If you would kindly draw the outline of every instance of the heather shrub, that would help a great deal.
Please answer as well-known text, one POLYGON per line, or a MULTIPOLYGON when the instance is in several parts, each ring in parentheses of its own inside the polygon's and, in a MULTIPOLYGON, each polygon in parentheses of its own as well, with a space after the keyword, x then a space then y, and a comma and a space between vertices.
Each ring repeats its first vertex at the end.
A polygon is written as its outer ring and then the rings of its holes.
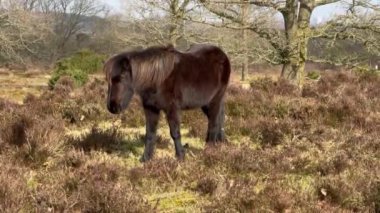
POLYGON ((253 90, 257 90, 265 92, 269 92, 273 91, 273 86, 274 83, 272 79, 268 77, 264 77, 266 78, 261 78, 254 80, 250 83, 250 85, 253 90))
POLYGON ((63 131, 62 133, 63 121, 52 116, 40 117, 32 112, 25 109, 20 109, 20 110, 11 114, 8 114, 1 126, 2 132, 1 130, 0 136, 4 144, 11 150, 17 150, 14 153, 14 157, 19 161, 31 166, 41 166, 46 161, 49 156, 53 155, 57 148, 59 148, 60 140, 62 139, 63 131))
POLYGON ((105 163, 97 162, 83 167, 72 176, 65 181, 65 189, 71 191, 72 199, 75 199, 76 195, 80 197, 76 206, 75 209, 85 212, 147 212, 152 211, 152 207, 145 201, 139 192, 126 182, 122 182, 119 177, 123 173, 123 169, 119 166, 111 163, 105 163), (80 181, 79 177, 86 177, 84 181, 80 181))
POLYGON ((146 163, 141 167, 137 167, 130 170, 129 173, 130 178, 136 183, 142 183, 140 182, 143 178, 147 178, 154 179, 160 183, 164 183, 169 181, 173 182, 179 178, 178 163, 175 159, 171 159, 167 157, 163 158, 156 158, 152 161, 150 161, 146 163))
POLYGON ((0 154, 0 171, 1 169, 0 178, 0 207, 1 211, 15 212, 19 211, 23 207, 27 207, 32 205, 33 201, 30 195, 30 190, 28 189, 24 179, 21 175, 27 171, 21 167, 16 167, 10 159, 3 158, 0 154))
POLYGON ((258 128, 259 134, 259 139, 262 145, 267 146, 267 145, 271 146, 275 146, 281 144, 287 134, 290 134, 291 130, 289 124, 284 122, 278 123, 276 123, 272 121, 261 121, 258 128))
POLYGON ((106 107, 99 104, 91 102, 87 103, 80 103, 83 101, 79 99, 70 99, 60 104, 60 105, 58 109, 63 119, 67 121, 72 124, 76 124, 83 123, 89 121, 94 121, 103 119, 108 117, 109 116, 108 111, 104 108, 106 107))
POLYGON ((104 81, 95 78, 95 79, 85 84, 83 87, 72 92, 73 94, 69 98, 62 101, 60 105, 58 105, 58 109, 63 118, 70 123, 74 124, 87 123, 93 121, 97 121, 110 119, 112 117, 106 108, 106 91, 107 87, 104 81))
POLYGON ((18 107, 19 105, 11 101, 6 100, 2 98, 0 98, 0 112, 11 111, 18 107))
POLYGON ((225 132, 229 143, 207 146, 203 141, 207 128, 207 119, 201 110, 181 112, 182 143, 186 145, 186 161, 180 162, 175 159, 173 151, 174 147, 165 118, 161 116, 156 144, 155 159, 141 164, 139 160, 144 148, 144 113, 139 99, 135 96, 125 112, 119 115, 111 115, 106 108, 107 83, 97 78, 79 88, 75 88, 72 78, 60 78, 54 90, 45 91, 40 97, 29 94, 21 105, 0 99, 0 193, 0 209, 6 209, 12 212, 22 211, 55 212, 262 212, 379 212, 379 176, 380 172, 379 153, 380 147, 379 88, 380 78, 375 75, 368 75, 345 72, 322 72, 319 81, 307 81, 302 91, 283 80, 261 79, 252 82, 252 88, 242 88, 234 84, 227 89, 225 109, 226 113, 225 132))
POLYGON ((67 94, 73 91, 74 88, 76 83, 75 84, 75 79, 73 79, 73 77, 64 75, 66 76, 64 76, 60 77, 55 84, 54 89, 56 94, 57 93, 62 93, 67 94))
POLYGON ((203 177, 199 180, 198 181, 196 186, 196 190, 204 195, 212 195, 215 191, 217 188, 218 184, 215 178, 208 176, 204 177, 203 177))
POLYGON ((273 79, 267 77, 265 78, 261 78, 254 80, 250 83, 252 90, 253 90, 265 93, 269 97, 273 97, 274 94, 284 96, 297 96, 299 91, 298 90, 297 86, 294 85, 285 79, 279 79, 278 81, 274 81, 273 79))
POLYGON ((181 119, 184 126, 184 127, 189 129, 188 137, 206 138, 207 126, 208 120, 206 115, 200 110, 189 110, 191 111, 186 111, 182 113, 182 119, 181 119))
POLYGON ((128 181, 121 180, 120 176, 124 170, 117 164, 98 161, 94 161, 78 167, 74 170, 71 170, 51 172, 51 177, 40 180, 37 176, 32 181, 42 181, 46 183, 34 188, 30 193, 34 200, 32 208, 42 212, 49 211, 58 211, 62 212, 66 211, 85 212, 151 212, 153 209, 136 189, 131 186, 128 181))
POLYGON ((107 89, 107 82, 103 80, 97 79, 99 78, 94 78, 91 82, 87 83, 82 89, 81 87, 82 90, 79 96, 82 101, 85 102, 93 102, 106 105, 107 89))
POLYGON ((126 126, 126 127, 130 127, 134 128, 141 127, 145 125, 145 117, 143 109, 139 99, 137 97, 133 97, 128 107, 125 112, 121 115, 122 124, 126 126))
POLYGON ((206 212, 252 212, 258 209, 258 203, 256 193, 254 192, 253 187, 248 186, 254 186, 254 181, 247 179, 239 179, 232 182, 228 182, 222 185, 224 193, 220 194, 217 194, 212 197, 212 202, 204 208, 206 212))
POLYGON ((111 184, 103 184, 96 181, 90 180, 80 187, 80 193, 84 199, 78 205, 77 209, 84 212, 145 212, 149 212, 154 210, 142 197, 138 192, 134 191, 131 187, 124 185, 119 186, 111 184))
POLYGON ((316 92, 316 88, 309 84, 306 84, 302 89, 301 96, 305 98, 318 98, 319 96, 317 90, 316 92))
POLYGON ((203 151, 203 155, 200 157, 204 165, 211 168, 221 166, 226 167, 231 172, 237 173, 244 172, 254 172, 262 166, 259 161, 255 158, 258 156, 259 152, 253 150, 247 146, 243 145, 244 146, 238 148, 230 145, 219 145, 221 146, 209 147, 203 151))

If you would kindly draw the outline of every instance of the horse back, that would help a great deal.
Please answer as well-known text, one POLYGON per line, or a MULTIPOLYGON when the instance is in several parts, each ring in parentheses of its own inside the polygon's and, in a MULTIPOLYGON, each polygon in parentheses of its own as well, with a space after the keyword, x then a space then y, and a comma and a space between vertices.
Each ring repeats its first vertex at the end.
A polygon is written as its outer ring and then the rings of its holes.
POLYGON ((173 71, 171 78, 169 78, 166 85, 169 89, 167 91, 173 93, 169 96, 180 98, 180 105, 184 108, 191 108, 200 107, 208 104, 212 100, 214 96, 222 91, 224 92, 229 80, 230 74, 230 66, 228 56, 219 48, 212 45, 193 45, 187 52, 179 53, 179 60, 173 71), (170 85, 173 85, 172 89, 170 85))
POLYGON ((187 65, 184 68, 182 65, 181 70, 186 74, 190 73, 196 77, 197 77, 197 81, 212 83, 212 79, 218 79, 221 84, 224 85, 228 84, 230 73, 230 63, 228 58, 224 51, 218 47, 213 45, 205 44, 198 44, 190 47, 190 48, 185 54, 186 56, 179 62, 187 65))

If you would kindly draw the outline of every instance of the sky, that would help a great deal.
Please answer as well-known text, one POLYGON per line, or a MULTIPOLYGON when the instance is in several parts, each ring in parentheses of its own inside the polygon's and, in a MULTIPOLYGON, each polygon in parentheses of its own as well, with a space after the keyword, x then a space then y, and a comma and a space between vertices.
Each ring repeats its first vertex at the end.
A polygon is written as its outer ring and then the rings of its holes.
MULTIPOLYGON (((342 4, 338 3, 334 3, 332 4, 326 5, 318 7, 313 11, 311 19, 311 23, 313 24, 317 24, 322 23, 329 20, 335 16, 336 15, 343 14, 344 12, 344 8, 342 4)), ((110 6, 111 12, 117 13, 122 11, 123 5, 126 4, 131 3, 135 0, 102 0, 102 1, 110 6)))

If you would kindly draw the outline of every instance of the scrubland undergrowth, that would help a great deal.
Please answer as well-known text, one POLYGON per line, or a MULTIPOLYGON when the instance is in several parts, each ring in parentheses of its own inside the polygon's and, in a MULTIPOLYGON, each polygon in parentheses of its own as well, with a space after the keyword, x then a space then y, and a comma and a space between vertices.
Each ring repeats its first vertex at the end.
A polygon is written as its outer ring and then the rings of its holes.
POLYGON ((61 78, 56 84, 54 90, 46 91, 39 97, 28 95, 21 106, 8 100, 0 100, 0 210, 6 212, 45 212, 49 211, 114 212, 333 212, 380 212, 380 77, 375 75, 359 75, 344 73, 321 73, 320 79, 309 83, 301 91, 283 80, 275 81, 263 78, 252 81, 249 90, 233 86, 229 88, 226 101, 226 134, 230 142, 225 145, 205 148, 203 141, 208 121, 200 111, 185 111, 182 117, 183 142, 189 144, 185 162, 179 163, 174 158, 173 144, 168 134, 168 128, 162 115, 154 160, 143 165, 138 160, 143 151, 144 121, 143 112, 138 99, 134 99, 126 112, 119 116, 110 115, 105 108, 106 84, 100 80, 95 80, 80 88, 75 88, 71 78, 61 78))

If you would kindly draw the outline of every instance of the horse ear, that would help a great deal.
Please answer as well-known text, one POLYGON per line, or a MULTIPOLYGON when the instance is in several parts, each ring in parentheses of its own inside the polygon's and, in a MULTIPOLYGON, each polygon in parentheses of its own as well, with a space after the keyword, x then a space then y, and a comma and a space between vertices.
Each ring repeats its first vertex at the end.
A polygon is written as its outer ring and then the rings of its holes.
POLYGON ((121 60, 121 65, 124 71, 125 70, 126 70, 130 68, 130 66, 129 59, 126 57, 121 60))
POLYGON ((131 66, 130 61, 128 57, 124 57, 121 61, 121 66, 122 70, 127 72, 131 74, 131 66))

